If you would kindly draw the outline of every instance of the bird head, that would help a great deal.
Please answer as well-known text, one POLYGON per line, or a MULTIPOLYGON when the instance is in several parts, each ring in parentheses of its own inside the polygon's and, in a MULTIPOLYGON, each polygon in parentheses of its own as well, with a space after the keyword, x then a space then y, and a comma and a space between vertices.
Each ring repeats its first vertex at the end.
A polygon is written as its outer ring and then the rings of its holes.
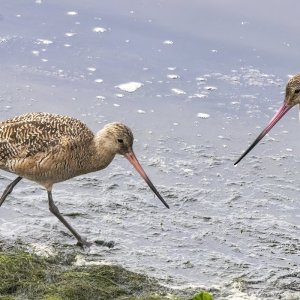
POLYGON ((103 130, 105 132, 106 140, 109 144, 110 149, 112 149, 116 154, 125 155, 131 152, 132 151, 133 141, 134 139, 132 131, 127 126, 123 124, 118 122, 113 122, 115 123, 110 123, 105 126, 103 130))
POLYGON ((300 74, 296 74, 298 75, 293 76, 288 82, 286 86, 285 100, 284 103, 289 106, 293 106, 297 104, 300 104, 300 74))

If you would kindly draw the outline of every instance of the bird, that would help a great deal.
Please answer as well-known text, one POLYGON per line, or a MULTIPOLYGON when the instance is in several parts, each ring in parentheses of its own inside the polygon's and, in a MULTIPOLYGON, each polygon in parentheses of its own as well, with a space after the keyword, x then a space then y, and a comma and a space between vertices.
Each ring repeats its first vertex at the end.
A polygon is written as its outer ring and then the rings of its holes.
POLYGON ((299 104, 299 111, 300 109, 300 72, 289 79, 286 86, 284 102, 283 103, 276 113, 263 130, 248 148, 244 152, 238 159, 234 164, 235 165, 236 165, 248 154, 273 127, 291 108, 298 104, 299 104))
POLYGON ((0 169, 16 174, 18 177, 7 186, 0 199, 0 207, 23 177, 39 184, 47 190, 49 209, 65 226, 77 240, 77 245, 82 247, 92 245, 76 231, 61 214, 53 199, 52 192, 53 185, 80 175, 104 169, 111 163, 116 154, 123 155, 134 167, 155 194, 168 209, 169 206, 150 180, 133 152, 133 144, 134 138, 131 129, 122 123, 116 122, 107 124, 95 134, 81 121, 72 117, 43 112, 31 112, 11 118, 5 121, 0 122, 0 169))

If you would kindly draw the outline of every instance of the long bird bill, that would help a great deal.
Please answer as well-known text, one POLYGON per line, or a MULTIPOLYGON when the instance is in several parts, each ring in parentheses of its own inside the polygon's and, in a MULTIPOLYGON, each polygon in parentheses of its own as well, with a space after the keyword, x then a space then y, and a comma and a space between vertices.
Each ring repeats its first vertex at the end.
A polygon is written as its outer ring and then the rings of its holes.
POLYGON ((259 142, 272 128, 293 106, 294 105, 289 105, 285 103, 283 103, 283 104, 265 128, 259 135, 255 140, 240 157, 234 164, 235 165, 237 164, 251 151, 259 142))
POLYGON ((161 195, 159 193, 149 178, 140 164, 134 153, 135 152, 130 152, 126 154, 125 155, 125 156, 128 160, 134 167, 137 171, 142 177, 151 189, 155 194, 162 202, 168 209, 169 207, 169 206, 165 201, 161 195))

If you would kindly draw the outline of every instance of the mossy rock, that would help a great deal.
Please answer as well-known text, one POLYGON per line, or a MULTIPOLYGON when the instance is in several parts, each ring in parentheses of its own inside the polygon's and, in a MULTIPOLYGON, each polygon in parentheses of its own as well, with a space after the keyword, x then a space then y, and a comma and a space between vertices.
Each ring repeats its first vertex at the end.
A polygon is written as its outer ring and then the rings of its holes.
POLYGON ((53 273, 48 269, 52 269, 50 265, 45 260, 31 255, 27 253, 21 252, 7 252, 9 253, 0 252, 0 268, 1 272, 0 289, 0 295, 6 296, 21 294, 25 291, 29 291, 33 293, 38 293, 43 287, 46 282, 47 275, 53 273))
POLYGON ((119 266, 106 265, 82 267, 75 267, 69 264, 66 264, 64 260, 42 258, 22 251, 12 251, 8 252, 0 252, 0 268, 1 272, 0 289, 0 300, 26 299, 59 300, 86 300, 103 299, 108 300, 112 299, 117 300, 147 300, 170 299, 180 299, 171 295, 169 290, 161 286, 153 279, 141 274, 130 272, 119 266))

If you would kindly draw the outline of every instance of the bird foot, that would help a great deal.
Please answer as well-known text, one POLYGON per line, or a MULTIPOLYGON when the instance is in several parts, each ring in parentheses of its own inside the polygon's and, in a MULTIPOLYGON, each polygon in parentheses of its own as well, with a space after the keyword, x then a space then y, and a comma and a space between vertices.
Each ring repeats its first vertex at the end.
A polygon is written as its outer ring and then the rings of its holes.
POLYGON ((82 248, 86 247, 90 247, 92 244, 91 242, 87 242, 87 240, 83 239, 79 240, 78 239, 77 246, 78 246, 82 248))
MULTIPOLYGON (((98 245, 105 246, 103 247, 113 248, 115 246, 115 242, 113 241, 96 240, 94 243, 98 245)), ((86 241, 88 240, 82 239, 81 240, 77 242, 77 246, 82 247, 80 248, 90 247, 93 243, 86 241)))
POLYGON ((115 242, 113 241, 107 241, 109 242, 101 240, 97 240, 94 242, 98 245, 103 246, 110 248, 113 248, 115 246, 115 242))

